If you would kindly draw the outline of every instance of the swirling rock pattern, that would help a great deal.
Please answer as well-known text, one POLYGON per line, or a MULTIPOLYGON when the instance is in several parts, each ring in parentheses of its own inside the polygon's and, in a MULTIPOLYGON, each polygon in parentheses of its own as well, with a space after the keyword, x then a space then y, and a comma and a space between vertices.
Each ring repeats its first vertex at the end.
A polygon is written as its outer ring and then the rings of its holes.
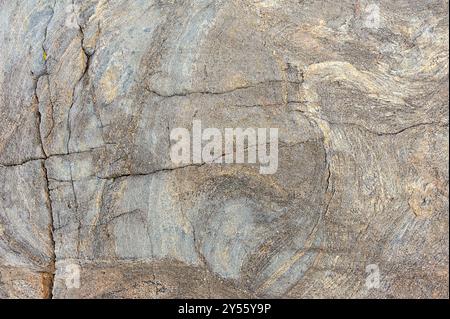
POLYGON ((135 1, 122 0, 52 1, 48 0, 0 1, 0 165, 0 297, 67 298, 283 297, 288 298, 449 298, 448 287, 448 153, 448 0, 398 1, 199 0, 135 1), (194 119, 200 119, 204 127, 279 127, 279 169, 275 175, 261 175, 253 164, 175 166, 170 160, 170 130, 176 127, 190 128, 194 119), (367 287, 367 266, 375 265, 379 271, 379 286, 367 287), (78 286, 68 280, 67 269, 79 271, 78 286))

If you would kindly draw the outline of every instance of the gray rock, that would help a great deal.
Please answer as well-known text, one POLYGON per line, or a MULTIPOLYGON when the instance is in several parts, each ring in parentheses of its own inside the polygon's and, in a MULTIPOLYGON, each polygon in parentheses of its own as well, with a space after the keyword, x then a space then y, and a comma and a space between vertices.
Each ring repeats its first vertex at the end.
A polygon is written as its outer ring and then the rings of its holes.
POLYGON ((26 1, 0 1, 0 115, 0 298, 149 298, 268 297, 293 298, 448 298, 448 177, 448 1, 296 1, 292 0, 198 1, 67 1, 26 1), (258 164, 173 164, 170 158, 170 131, 176 127, 191 128, 194 119, 201 120, 203 128, 279 128, 279 165, 275 175, 260 175, 258 164), (374 268, 380 285, 370 286, 374 268))

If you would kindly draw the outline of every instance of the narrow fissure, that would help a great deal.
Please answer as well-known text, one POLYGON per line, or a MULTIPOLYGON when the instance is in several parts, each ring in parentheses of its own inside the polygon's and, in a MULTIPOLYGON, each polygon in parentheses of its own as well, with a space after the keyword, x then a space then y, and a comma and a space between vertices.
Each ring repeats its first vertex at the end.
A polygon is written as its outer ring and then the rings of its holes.
POLYGON ((41 161, 41 166, 45 181, 45 185, 46 203, 49 214, 49 219, 48 232, 50 240, 51 250, 49 269, 49 272, 42 275, 43 277, 42 281, 43 285, 43 297, 47 299, 53 299, 53 291, 56 268, 56 257, 54 233, 54 226, 52 204, 47 169, 45 165, 45 160, 48 158, 45 150, 41 133, 41 114, 39 108, 39 97, 37 93, 37 88, 39 80, 43 75, 48 75, 47 62, 48 57, 45 47, 45 43, 47 39, 49 25, 53 19, 56 1, 55 1, 51 8, 52 12, 47 22, 44 33, 44 38, 42 43, 42 47, 44 63, 44 72, 38 76, 35 80, 34 94, 37 102, 37 125, 39 144, 40 144, 42 153, 45 157, 37 159, 41 161))

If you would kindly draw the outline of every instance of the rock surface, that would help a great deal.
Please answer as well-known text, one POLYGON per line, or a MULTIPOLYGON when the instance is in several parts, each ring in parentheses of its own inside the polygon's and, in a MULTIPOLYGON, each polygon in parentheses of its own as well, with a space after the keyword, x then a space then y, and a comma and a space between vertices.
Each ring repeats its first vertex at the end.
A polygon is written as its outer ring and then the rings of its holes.
POLYGON ((228 297, 343 298, 448 298, 449 235, 448 108, 448 1, 312 1, 280 0, 54 1, 46 0, 0 1, 0 298, 123 298, 228 297), (204 127, 279 127, 279 168, 275 175, 260 175, 256 165, 174 165, 170 159, 170 131, 177 127, 191 128, 193 119, 201 120, 204 127), (373 268, 379 275, 379 286, 367 285, 373 268))

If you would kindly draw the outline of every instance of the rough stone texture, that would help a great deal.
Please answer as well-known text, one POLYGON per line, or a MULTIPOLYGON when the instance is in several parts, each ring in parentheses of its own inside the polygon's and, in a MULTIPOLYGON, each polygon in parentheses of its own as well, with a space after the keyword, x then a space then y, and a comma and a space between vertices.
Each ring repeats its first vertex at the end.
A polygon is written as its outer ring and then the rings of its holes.
POLYGON ((449 298, 448 129, 448 0, 379 1, 217 0, 94 1, 0 0, 0 298, 71 298, 280 297, 293 298, 449 298), (176 166, 169 160, 170 130, 176 127, 191 128, 193 119, 201 119, 203 127, 278 127, 280 131, 279 168, 275 175, 260 175, 256 165, 202 165, 176 166), (366 288, 367 265, 378 265, 382 283, 378 289, 366 288), (80 267, 80 288, 67 285, 67 265, 80 267), (379 20, 373 21, 373 3, 379 7, 379 20))

